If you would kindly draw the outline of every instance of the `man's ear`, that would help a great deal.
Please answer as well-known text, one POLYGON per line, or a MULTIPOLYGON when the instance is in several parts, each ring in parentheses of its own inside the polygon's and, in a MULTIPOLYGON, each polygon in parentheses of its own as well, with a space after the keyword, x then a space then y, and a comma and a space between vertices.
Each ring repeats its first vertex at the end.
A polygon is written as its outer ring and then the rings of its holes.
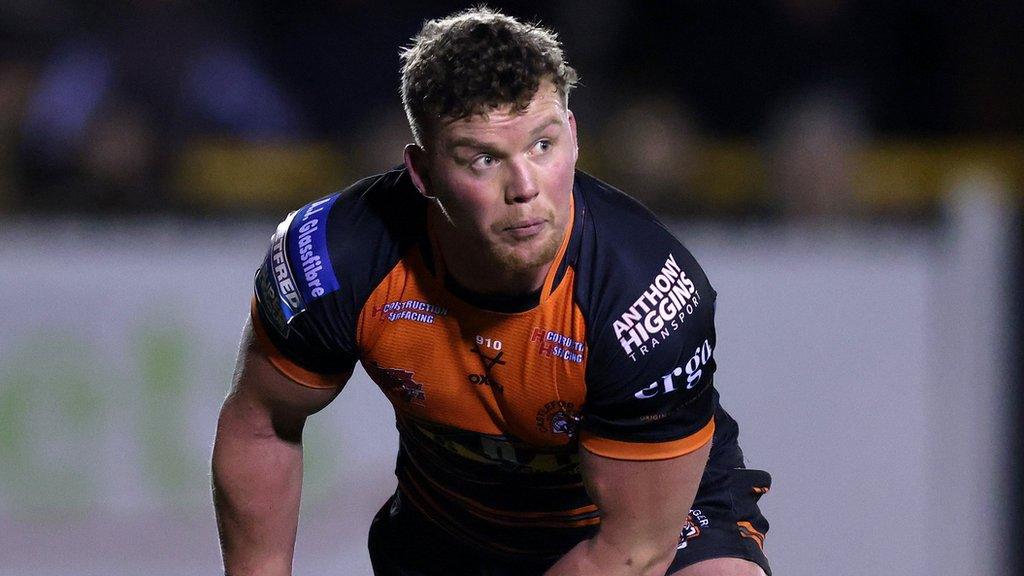
POLYGON ((572 143, 574 147, 574 160, 578 160, 578 150, 577 127, 575 116, 571 110, 568 110, 568 121, 572 138, 572 143))
POLYGON ((430 191, 427 156, 426 152, 417 144, 410 143, 405 146, 404 153, 404 163, 409 173, 414 185, 423 196, 429 199, 435 198, 430 191))

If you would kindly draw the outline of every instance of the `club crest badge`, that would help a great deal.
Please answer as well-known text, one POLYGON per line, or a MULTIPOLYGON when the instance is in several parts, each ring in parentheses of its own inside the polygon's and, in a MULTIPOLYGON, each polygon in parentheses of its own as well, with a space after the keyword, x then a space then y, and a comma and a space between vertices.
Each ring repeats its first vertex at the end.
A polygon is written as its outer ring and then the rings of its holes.
POLYGON ((560 435, 575 436, 580 418, 579 412, 573 403, 561 400, 546 403, 536 415, 536 426, 541 432, 560 435))

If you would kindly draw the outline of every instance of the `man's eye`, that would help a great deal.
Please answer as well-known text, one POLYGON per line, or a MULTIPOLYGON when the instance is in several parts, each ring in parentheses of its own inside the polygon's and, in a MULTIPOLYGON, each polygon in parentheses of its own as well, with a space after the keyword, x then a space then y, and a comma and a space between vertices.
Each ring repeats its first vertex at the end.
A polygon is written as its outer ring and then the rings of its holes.
POLYGON ((475 168, 482 169, 491 167, 497 163, 497 159, 490 155, 485 154, 477 157, 473 160, 472 165, 475 168))
POLYGON ((545 140, 540 140, 535 143, 534 148, 534 153, 544 153, 548 151, 552 146, 551 140, 543 139, 545 140))

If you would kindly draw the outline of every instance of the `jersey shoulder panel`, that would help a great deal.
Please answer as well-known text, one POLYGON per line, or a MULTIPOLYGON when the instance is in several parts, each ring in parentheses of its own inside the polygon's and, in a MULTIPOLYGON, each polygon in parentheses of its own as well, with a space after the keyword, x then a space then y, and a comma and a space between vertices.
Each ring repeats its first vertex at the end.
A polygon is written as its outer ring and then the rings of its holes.
POLYGON ((583 230, 574 264, 577 270, 576 298, 587 320, 591 352, 587 370, 587 397, 583 421, 584 443, 588 435, 623 442, 656 443, 675 442, 682 452, 696 447, 682 439, 711 437, 707 428, 714 411, 712 383, 715 364, 712 356, 715 345, 714 312, 716 294, 695 258, 650 211, 624 193, 586 174, 578 173, 577 187, 585 205, 583 230))
POLYGON ((404 170, 397 169, 387 173, 363 179, 342 191, 323 197, 289 214, 273 234, 266 257, 255 278, 256 308, 268 337, 284 356, 302 368, 323 374, 350 370, 359 356, 356 328, 360 309, 376 285, 386 277, 407 250, 423 237, 425 201, 416 191, 404 170))

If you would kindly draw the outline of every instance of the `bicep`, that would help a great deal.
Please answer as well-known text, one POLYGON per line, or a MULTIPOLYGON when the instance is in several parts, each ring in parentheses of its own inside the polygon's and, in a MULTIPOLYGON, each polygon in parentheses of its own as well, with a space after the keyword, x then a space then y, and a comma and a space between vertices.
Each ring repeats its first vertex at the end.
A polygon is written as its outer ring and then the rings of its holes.
POLYGON ((306 417, 324 408, 337 396, 351 372, 334 375, 331 379, 334 385, 313 387, 299 383, 292 377, 286 375, 273 361, 273 353, 268 353, 267 347, 272 345, 258 340, 251 316, 247 321, 243 330, 231 391, 225 401, 222 411, 222 420, 227 416, 253 429, 257 434, 289 437, 298 434, 306 417))
POLYGON ((612 546, 622 549, 650 546, 659 549, 674 544, 694 498, 707 461, 711 445, 710 440, 693 451, 669 459, 638 461, 623 460, 605 457, 581 448, 581 471, 589 494, 601 510, 602 520, 599 537, 606 539, 612 546))

